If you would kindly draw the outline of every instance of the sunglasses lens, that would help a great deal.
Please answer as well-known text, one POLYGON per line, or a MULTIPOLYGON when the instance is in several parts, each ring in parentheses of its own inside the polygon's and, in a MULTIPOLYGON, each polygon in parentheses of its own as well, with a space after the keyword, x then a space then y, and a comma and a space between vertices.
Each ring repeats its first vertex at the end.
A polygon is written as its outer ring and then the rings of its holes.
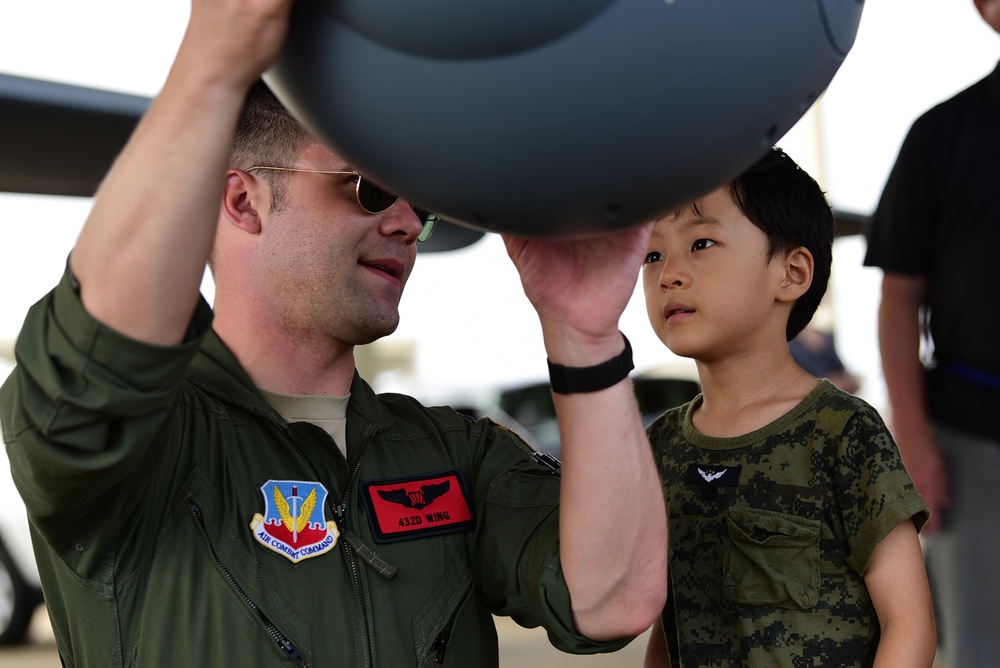
MULTIPOLYGON (((384 190, 363 177, 358 177, 357 188, 357 197, 359 203, 365 211, 372 214, 379 213, 388 209, 398 200, 397 196, 384 190)), ((422 223, 422 229, 416 241, 423 242, 430 238, 437 222, 436 214, 420 209, 414 208, 414 211, 422 223)))
POLYGON ((359 177, 357 185, 357 195, 359 203, 368 213, 379 213, 391 207, 399 198, 395 195, 387 192, 363 177, 359 177))
POLYGON ((431 236, 435 228, 437 221, 437 215, 428 211, 414 207, 414 211, 422 223, 422 229, 417 238, 417 242, 423 242, 428 240, 431 236))

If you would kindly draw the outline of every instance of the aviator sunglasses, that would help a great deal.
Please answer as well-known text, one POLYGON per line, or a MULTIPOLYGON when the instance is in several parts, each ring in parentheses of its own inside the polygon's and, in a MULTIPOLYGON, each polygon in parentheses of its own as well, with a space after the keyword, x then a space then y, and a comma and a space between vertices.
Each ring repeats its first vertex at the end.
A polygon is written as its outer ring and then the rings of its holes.
MULTIPOLYGON (((243 171, 262 170, 297 172, 330 175, 349 175, 355 177, 355 193, 358 204, 364 211, 370 214, 376 214, 387 210, 398 200, 398 196, 388 192, 364 177, 358 171, 331 171, 265 166, 252 166, 243 171)), ((421 231, 417 238, 417 242, 423 242, 430 238, 438 219, 436 214, 413 206, 413 208, 422 225, 421 231)))

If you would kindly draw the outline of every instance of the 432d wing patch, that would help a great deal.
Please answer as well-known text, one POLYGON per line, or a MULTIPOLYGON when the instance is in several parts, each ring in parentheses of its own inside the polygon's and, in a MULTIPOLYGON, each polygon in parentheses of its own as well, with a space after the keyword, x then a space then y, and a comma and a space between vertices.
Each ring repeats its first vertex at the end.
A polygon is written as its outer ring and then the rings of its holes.
POLYGON ((326 520, 324 510, 327 491, 323 485, 317 482, 277 480, 269 480, 260 489, 264 499, 265 514, 256 513, 250 526, 256 540, 264 546, 284 556, 295 563, 305 559, 321 555, 334 547, 340 534, 336 522, 326 520))
POLYGON ((363 481, 360 486, 361 494, 374 540, 378 543, 386 543, 466 530, 474 526, 475 520, 469 496, 460 472, 456 469, 407 478, 363 481))

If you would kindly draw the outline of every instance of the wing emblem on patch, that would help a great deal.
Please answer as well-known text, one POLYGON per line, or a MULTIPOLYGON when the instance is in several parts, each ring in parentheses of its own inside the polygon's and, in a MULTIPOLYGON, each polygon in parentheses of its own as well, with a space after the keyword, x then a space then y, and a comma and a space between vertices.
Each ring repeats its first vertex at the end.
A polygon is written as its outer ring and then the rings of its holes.
POLYGON ((378 490, 378 495, 385 500, 418 510, 427 506, 447 492, 450 488, 450 481, 446 480, 440 483, 423 485, 419 490, 411 491, 402 488, 387 490, 378 490))

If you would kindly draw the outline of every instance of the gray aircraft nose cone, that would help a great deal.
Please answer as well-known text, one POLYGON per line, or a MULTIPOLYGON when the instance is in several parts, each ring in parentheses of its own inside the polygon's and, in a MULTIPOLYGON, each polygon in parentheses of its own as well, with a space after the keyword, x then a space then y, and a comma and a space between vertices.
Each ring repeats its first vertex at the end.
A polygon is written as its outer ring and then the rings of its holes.
POLYGON ((615 229, 649 220, 711 190, 749 166, 803 115, 833 78, 854 40, 864 4, 861 0, 460 0, 299 0, 294 4, 288 40, 277 63, 264 77, 283 103, 335 152, 384 187, 419 206, 478 229, 542 236, 615 229))

